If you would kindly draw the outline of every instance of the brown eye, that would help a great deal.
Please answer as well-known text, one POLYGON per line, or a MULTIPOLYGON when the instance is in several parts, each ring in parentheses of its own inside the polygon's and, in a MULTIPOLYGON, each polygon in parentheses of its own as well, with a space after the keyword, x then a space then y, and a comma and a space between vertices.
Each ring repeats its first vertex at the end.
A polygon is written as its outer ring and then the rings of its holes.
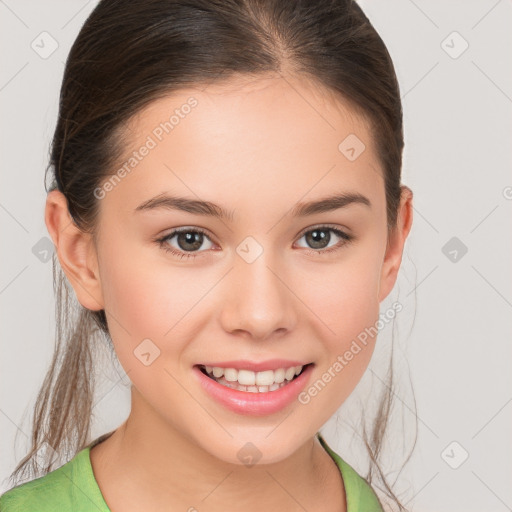
POLYGON ((320 226, 303 232, 300 238, 304 238, 307 244, 306 249, 310 248, 314 252, 320 254, 323 252, 330 252, 339 249, 354 238, 352 236, 338 229, 327 226, 320 226), (333 239, 335 243, 337 238, 342 239, 342 242, 334 245, 328 246, 333 239), (334 236, 330 234, 334 232, 334 236))
POLYGON ((196 254, 190 254, 196 252, 205 252, 198 250, 203 246, 205 239, 210 240, 206 233, 206 232, 198 228, 180 228, 173 231, 164 237, 157 240, 161 248, 181 258, 186 257, 196 257, 196 254), (170 242, 175 237, 177 246, 173 247, 170 242))
POLYGON ((313 248, 318 249, 324 249, 330 241, 331 237, 330 230, 322 229, 316 229, 305 234, 307 243, 313 248))
POLYGON ((176 234, 177 243, 180 249, 185 250, 192 250, 194 251, 199 249, 203 243, 204 234, 200 233, 191 231, 184 231, 176 234))

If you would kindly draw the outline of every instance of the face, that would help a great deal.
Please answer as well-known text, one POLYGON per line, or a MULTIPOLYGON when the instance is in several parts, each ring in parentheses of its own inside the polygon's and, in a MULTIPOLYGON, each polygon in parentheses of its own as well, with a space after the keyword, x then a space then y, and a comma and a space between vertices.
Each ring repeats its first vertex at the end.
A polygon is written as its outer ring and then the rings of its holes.
MULTIPOLYGON (((97 268, 97 289, 88 289, 106 311, 110 332, 118 358, 133 384, 132 416, 143 415, 146 425, 159 424, 223 461, 241 464, 240 449, 259 451, 261 464, 283 460, 314 435, 354 389, 368 365, 377 338, 360 335, 379 320, 379 305, 392 288, 400 262, 401 242, 392 255, 387 249, 386 206, 383 173, 368 126, 342 100, 303 80, 268 78, 185 90, 154 102, 132 119, 125 129, 126 152, 113 173, 126 166, 95 192, 99 200, 98 237, 93 250, 97 268), (228 389, 203 373, 200 365, 234 368, 223 375, 233 385, 256 378, 257 393, 228 389), (303 373, 277 389, 259 388, 258 383, 282 380, 281 369, 304 365, 303 373), (316 207, 307 205, 337 196, 344 197, 316 207), (214 207, 186 201, 209 202, 214 207)), ((76 286, 77 294, 84 296, 83 287, 76 286)))

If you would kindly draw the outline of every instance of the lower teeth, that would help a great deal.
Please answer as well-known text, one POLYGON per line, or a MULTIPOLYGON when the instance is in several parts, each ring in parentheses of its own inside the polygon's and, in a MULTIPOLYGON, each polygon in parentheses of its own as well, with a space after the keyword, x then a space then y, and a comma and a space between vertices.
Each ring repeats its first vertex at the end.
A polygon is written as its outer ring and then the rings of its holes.
POLYGON ((236 390, 248 392, 259 393, 274 391, 284 386, 292 381, 285 380, 281 383, 274 383, 269 386, 257 386, 255 385, 251 386, 247 386, 241 385, 237 382, 232 382, 228 381, 223 377, 219 378, 213 377, 210 375, 208 376, 217 382, 222 385, 236 390))

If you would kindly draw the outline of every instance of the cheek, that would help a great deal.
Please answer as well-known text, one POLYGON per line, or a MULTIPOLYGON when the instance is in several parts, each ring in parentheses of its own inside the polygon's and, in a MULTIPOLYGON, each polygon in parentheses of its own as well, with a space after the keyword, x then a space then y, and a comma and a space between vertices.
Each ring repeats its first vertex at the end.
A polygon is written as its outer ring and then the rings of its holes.
POLYGON ((211 272, 186 269, 166 261, 165 256, 158 254, 159 249, 143 249, 132 247, 121 252, 122 241, 113 241, 105 248, 101 264, 101 277, 103 294, 110 332, 120 360, 125 360, 128 365, 134 351, 143 340, 150 339, 160 349, 159 364, 171 361, 173 365, 178 361, 178 357, 188 340, 194 337, 195 332, 201 328, 201 324, 197 316, 201 310, 201 302, 212 288, 219 276, 212 276, 211 272), (118 254, 129 254, 120 260, 118 254), (112 251, 112 247, 117 247, 116 251, 112 251))
POLYGON ((312 318, 317 329, 317 339, 323 343, 323 355, 318 364, 317 375, 318 383, 313 385, 312 394, 309 398, 313 407, 318 407, 318 415, 325 414, 325 419, 338 408, 354 389, 366 370, 374 350, 376 338, 374 327, 379 317, 378 290, 381 264, 379 258, 380 246, 373 244, 371 248, 361 245, 337 264, 320 266, 316 265, 313 271, 302 276, 303 286, 298 294, 309 308, 312 318))
POLYGON ((379 311, 378 291, 379 287, 381 264, 378 257, 380 252, 375 243, 370 247, 365 247, 361 244, 357 249, 348 249, 347 253, 341 256, 339 262, 322 265, 313 263, 310 271, 303 269, 300 281, 302 284, 298 295, 305 298, 304 302, 324 326, 323 330, 334 345, 343 344, 347 339, 357 335, 366 327, 373 324, 378 317, 379 311))
POLYGON ((161 336, 165 327, 173 319, 162 315, 162 303, 169 299, 164 294, 164 286, 162 280, 159 280, 156 272, 148 272, 141 261, 137 261, 124 257, 122 261, 104 261, 104 276, 102 276, 102 286, 106 310, 111 314, 111 320, 109 324, 114 329, 131 337, 134 342, 141 338, 161 336))
POLYGON ((148 263, 148 258, 144 254, 144 250, 120 236, 113 234, 104 245, 101 255, 100 272, 101 283, 106 312, 113 341, 119 345, 120 350, 132 350, 145 338, 160 340, 175 322, 174 318, 179 312, 172 306, 174 283, 152 264, 148 263))

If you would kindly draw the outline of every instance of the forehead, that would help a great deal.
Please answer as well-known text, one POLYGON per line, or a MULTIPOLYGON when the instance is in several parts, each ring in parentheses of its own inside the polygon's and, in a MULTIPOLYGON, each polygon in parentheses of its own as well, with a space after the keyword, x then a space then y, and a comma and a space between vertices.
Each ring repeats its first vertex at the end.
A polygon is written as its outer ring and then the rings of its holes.
MULTIPOLYGON (((359 108, 357 112, 355 108, 339 94, 306 77, 299 78, 278 76, 263 77, 252 77, 242 75, 219 83, 206 84, 179 90, 152 102, 131 118, 124 126, 126 133, 147 132, 151 125, 161 121, 166 113, 172 114, 173 110, 181 110, 193 96, 199 108, 194 107, 194 117, 199 121, 211 120, 211 116, 217 116, 222 112, 222 117, 215 118, 220 129, 238 116, 244 124, 257 123, 260 131, 273 129, 271 123, 267 122, 267 127, 260 124, 271 113, 273 118, 287 125, 299 119, 312 128, 318 128, 323 132, 328 129, 338 132, 350 126, 369 142, 370 124, 359 108)), ((308 130, 308 136, 314 139, 313 130, 308 130)))
POLYGON ((184 89, 154 101, 132 118, 124 127, 124 153, 113 173, 145 146, 149 147, 109 197, 113 199, 127 193, 123 200, 135 208, 136 202, 164 192, 177 191, 207 199, 215 193, 215 201, 220 197, 228 204, 244 199, 251 202, 255 197, 296 202, 310 192, 317 195, 332 191, 332 187, 363 190, 369 195, 378 195, 383 189, 382 175, 368 123, 337 95, 306 79, 275 77, 263 78, 241 77, 229 81, 184 89))

